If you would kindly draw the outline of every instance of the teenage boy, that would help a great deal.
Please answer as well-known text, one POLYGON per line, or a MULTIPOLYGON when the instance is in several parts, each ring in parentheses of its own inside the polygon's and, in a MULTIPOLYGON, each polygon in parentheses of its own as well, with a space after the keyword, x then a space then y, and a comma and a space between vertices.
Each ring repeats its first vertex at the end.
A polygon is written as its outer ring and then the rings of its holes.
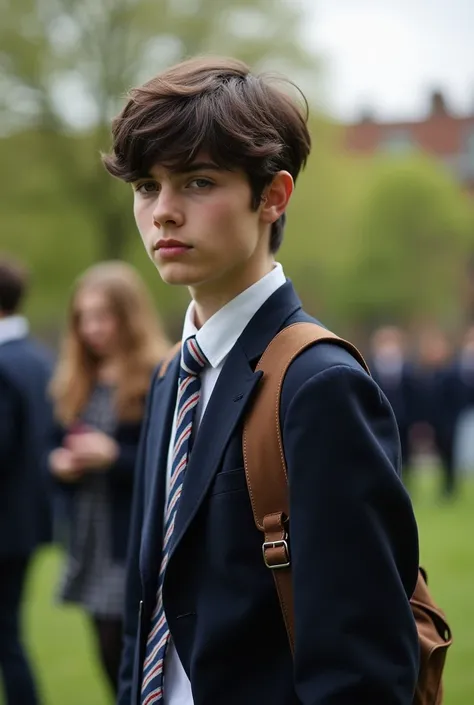
POLYGON ((418 576, 417 530, 410 502, 399 478, 400 448, 394 415, 382 392, 347 351, 327 343, 309 348, 293 362, 284 381, 280 413, 283 444, 290 484, 290 535, 294 593, 295 647, 293 660, 272 575, 262 560, 262 538, 255 526, 243 468, 242 421, 260 378, 254 371, 260 356, 278 331, 294 322, 310 320, 275 256, 283 237, 285 213, 296 179, 310 152, 310 139, 302 109, 278 83, 252 74, 243 63, 230 59, 195 59, 176 65, 130 93, 129 101, 113 124, 113 150, 103 161, 111 174, 133 185, 135 219, 147 252, 165 283, 188 286, 192 300, 185 318, 181 350, 153 383, 137 471, 134 518, 130 547, 120 705, 238 705, 411 705, 418 667, 418 640, 409 600, 418 576))

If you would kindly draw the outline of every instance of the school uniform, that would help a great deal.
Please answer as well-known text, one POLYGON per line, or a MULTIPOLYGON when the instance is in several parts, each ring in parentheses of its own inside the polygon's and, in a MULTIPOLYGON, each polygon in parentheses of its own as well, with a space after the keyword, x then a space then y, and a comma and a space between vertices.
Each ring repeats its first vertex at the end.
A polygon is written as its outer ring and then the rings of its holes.
POLYGON ((8 704, 21 705, 35 705, 37 697, 33 676, 20 637, 20 606, 30 561, 37 547, 51 539, 52 507, 50 490, 44 461, 52 425, 52 410, 47 398, 46 390, 52 369, 52 359, 48 352, 29 337, 27 320, 20 316, 11 316, 0 320, 0 581, 0 667, 8 704))
MULTIPOLYGON (((97 572, 104 573, 104 563, 125 564, 131 516, 134 471, 140 436, 142 420, 134 421, 114 421, 110 433, 118 447, 118 457, 104 472, 87 474, 76 482, 65 482, 53 477, 56 490, 63 502, 64 512, 71 525, 64 530, 66 547, 74 553, 75 572, 81 573, 79 584, 74 585, 73 590, 82 593, 73 601, 82 602, 93 613, 104 615, 109 611, 101 607, 96 610, 93 605, 110 603, 110 594, 108 598, 103 580, 96 580, 97 572), (83 580, 86 573, 90 575, 90 589, 85 587, 83 580), (97 544, 100 545, 100 554, 96 555, 97 544), (94 570, 96 564, 100 564, 100 571, 94 570), (108 545, 104 550, 103 538, 108 545), (91 599, 86 597, 86 593, 91 593, 91 599)), ((87 410, 89 415, 82 417, 91 421, 90 425, 105 433, 103 426, 91 422, 97 419, 97 414, 92 408, 105 401, 108 413, 110 407, 108 389, 98 387, 93 391, 87 410)), ((62 445, 68 430, 56 426, 50 450, 62 445)), ((117 616, 124 610, 117 596, 113 601, 112 615, 117 616)), ((115 579, 111 578, 112 592, 118 595, 120 591, 114 587, 115 579)))
MULTIPOLYGON (((80 415, 80 424, 112 437, 117 445, 117 457, 110 466, 98 472, 87 472, 75 482, 62 482, 57 478, 55 483, 62 501, 66 522, 63 530, 66 547, 66 558, 58 592, 61 602, 79 604, 92 621, 98 642, 102 664, 114 691, 116 693, 121 653, 123 608, 124 604, 126 552, 128 540, 132 501, 134 469, 141 430, 141 420, 125 421, 117 418, 115 406, 115 388, 111 385, 99 383, 94 386, 80 415)), ((66 429, 57 428, 54 448, 63 445, 66 429)))
POLYGON ((448 497, 454 495, 458 487, 458 472, 456 454, 455 450, 459 440, 457 437, 461 421, 466 412, 474 408, 474 360, 472 356, 461 352, 457 358, 440 372, 438 387, 438 429, 437 440, 443 467, 443 494, 448 497))
MULTIPOLYGON (((278 264, 271 273, 238 296, 196 331, 190 305, 184 326, 183 340, 194 334, 209 364, 204 370, 192 450, 185 472, 162 588, 163 605, 172 638, 164 661, 164 704, 169 705, 258 705, 271 702, 275 705, 355 705, 411 705, 418 667, 418 639, 409 603, 417 578, 418 560, 417 532, 411 504, 399 477, 400 449, 394 415, 383 393, 346 350, 325 343, 308 349, 292 363, 283 386, 280 415, 290 486, 290 535, 295 601, 295 658, 293 662, 271 571, 263 564, 261 535, 255 526, 243 468, 242 421, 262 377, 254 368, 269 342, 282 328, 294 322, 310 320, 278 264)), ((163 541, 164 515, 170 475, 180 358, 178 353, 162 378, 154 378, 137 466, 128 568, 124 642, 119 700, 120 705, 142 704, 143 665, 156 602, 163 541)))

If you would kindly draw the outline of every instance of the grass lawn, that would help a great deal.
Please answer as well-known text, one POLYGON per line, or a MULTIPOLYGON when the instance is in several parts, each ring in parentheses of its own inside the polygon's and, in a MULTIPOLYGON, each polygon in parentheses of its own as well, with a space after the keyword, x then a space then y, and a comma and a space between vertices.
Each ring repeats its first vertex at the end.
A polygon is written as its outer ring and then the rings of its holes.
POLYGON ((474 525, 474 479, 465 484, 459 498, 451 502, 436 502, 435 486, 429 481, 415 486, 413 494, 420 535, 420 562, 427 570, 430 590, 438 604, 445 612, 453 632, 453 644, 448 652, 445 674, 445 692, 444 705, 470 705, 474 703, 474 639, 473 635, 474 617, 474 552, 473 547, 474 525))
MULTIPOLYGON (((455 642, 448 656, 445 681, 445 705, 471 705, 474 701, 474 639, 472 632, 474 621, 474 554, 472 546, 474 531, 474 482, 466 485, 460 499, 450 503, 439 503, 436 498, 436 488, 432 477, 415 484, 414 493, 415 506, 420 528, 421 550, 421 562, 427 569, 431 590, 438 603, 446 612, 453 629, 455 642)), ((47 550, 39 554, 33 568, 27 596, 26 615, 27 638, 42 688, 45 705, 111 705, 112 700, 108 692, 95 658, 94 642, 87 622, 79 611, 72 608, 57 607, 52 599, 60 565, 60 556, 57 550, 47 550)))

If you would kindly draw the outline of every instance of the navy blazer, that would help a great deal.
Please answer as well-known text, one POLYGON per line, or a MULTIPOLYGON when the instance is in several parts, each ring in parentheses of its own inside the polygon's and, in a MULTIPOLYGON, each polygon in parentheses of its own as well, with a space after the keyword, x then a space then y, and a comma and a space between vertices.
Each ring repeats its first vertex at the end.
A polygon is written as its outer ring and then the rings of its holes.
POLYGON ((53 424, 52 408, 47 398, 47 388, 52 370, 52 357, 47 350, 28 338, 0 344, 0 557, 23 556, 29 555, 39 544, 49 540, 51 536, 52 504, 47 471, 44 461, 48 442, 53 424))
POLYGON ((454 449, 459 419, 467 409, 474 407, 474 372, 469 370, 463 370, 460 359, 456 359, 437 372, 436 399, 435 406, 437 423, 436 428, 438 445, 445 464, 452 465, 454 461, 454 449))
MULTIPOLYGON (((356 705, 411 705, 418 669, 418 639, 409 601, 417 579, 418 563, 417 531, 411 503, 399 477, 400 453, 395 417, 383 393, 347 351, 328 343, 306 349, 292 364, 284 381, 280 412, 284 447, 290 482, 290 534, 294 587, 295 629, 295 658, 293 662, 271 571, 262 563, 262 536, 255 526, 244 475, 242 449, 242 419, 262 375, 253 370, 267 345, 280 329, 298 320, 309 320, 289 281, 262 305, 228 355, 203 417, 186 472, 163 589, 165 611, 179 657, 191 681, 195 705, 356 705)), ((143 658, 156 592, 162 540, 167 455, 176 395, 179 360, 177 355, 163 379, 154 379, 137 468, 128 570, 124 643, 119 700, 120 705, 138 705, 143 658)))
POLYGON ((462 370, 461 360, 457 359, 447 366, 439 373, 440 379, 440 397, 439 404, 442 409, 443 415, 442 423, 444 428, 454 435, 456 425, 462 413, 467 409, 474 406, 474 371, 462 370))

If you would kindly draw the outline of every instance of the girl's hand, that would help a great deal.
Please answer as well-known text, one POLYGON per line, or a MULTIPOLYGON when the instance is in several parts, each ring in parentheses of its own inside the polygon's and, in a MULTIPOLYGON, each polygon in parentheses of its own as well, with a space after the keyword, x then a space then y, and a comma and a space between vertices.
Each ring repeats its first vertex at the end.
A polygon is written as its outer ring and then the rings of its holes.
POLYGON ((114 439, 104 433, 97 431, 93 431, 83 433, 70 435, 66 439, 65 443, 68 449, 72 454, 74 465, 84 470, 102 470, 110 467, 117 458, 119 451, 118 445, 114 439))
POLYGON ((74 454, 68 448, 58 447, 50 453, 48 461, 50 470, 53 475, 63 482, 75 482, 82 477, 83 471, 75 462, 74 454))

